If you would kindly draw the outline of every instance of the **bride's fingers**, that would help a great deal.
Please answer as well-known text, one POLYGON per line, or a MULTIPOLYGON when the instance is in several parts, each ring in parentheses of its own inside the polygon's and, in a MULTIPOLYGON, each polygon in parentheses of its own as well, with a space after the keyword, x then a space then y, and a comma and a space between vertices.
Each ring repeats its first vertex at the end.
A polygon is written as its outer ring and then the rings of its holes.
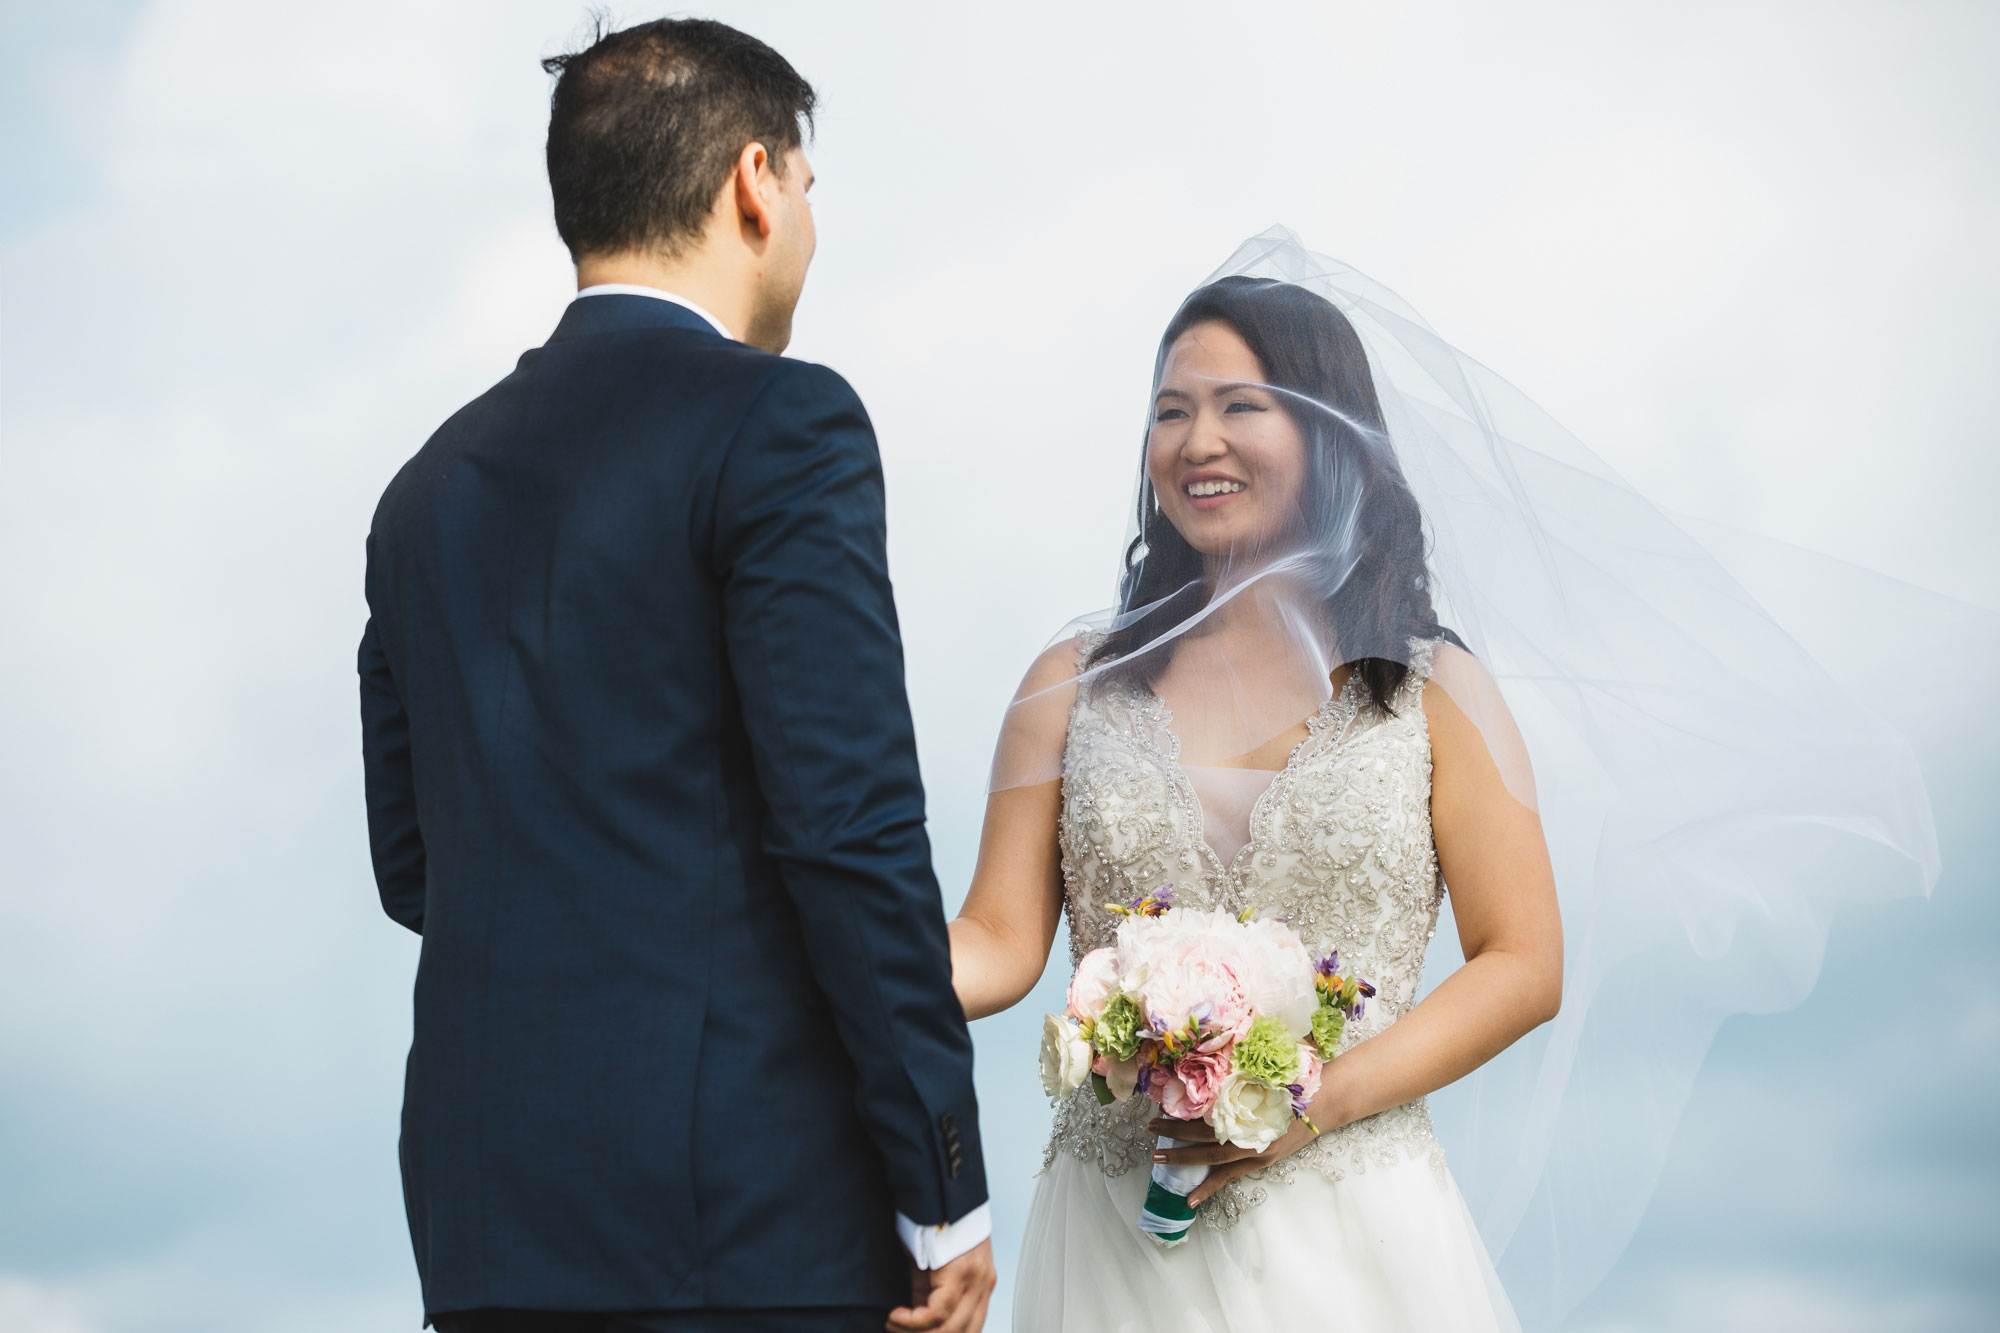
POLYGON ((1257 1164, 1254 1160, 1248 1161, 1239 1160, 1216 1167, 1187 1198, 1190 1206, 1198 1206, 1231 1181, 1255 1168, 1257 1164))
POLYGON ((1201 1142, 1213 1142, 1215 1137, 1213 1127, 1201 1120, 1183 1120, 1161 1117, 1148 1122, 1148 1131, 1160 1135, 1164 1135, 1184 1141, 1201 1142))
POLYGON ((1167 1150, 1156 1149, 1152 1155, 1152 1162, 1173 1165, 1213 1165, 1231 1162, 1256 1155, 1249 1150, 1226 1144, 1209 1143, 1167 1150))

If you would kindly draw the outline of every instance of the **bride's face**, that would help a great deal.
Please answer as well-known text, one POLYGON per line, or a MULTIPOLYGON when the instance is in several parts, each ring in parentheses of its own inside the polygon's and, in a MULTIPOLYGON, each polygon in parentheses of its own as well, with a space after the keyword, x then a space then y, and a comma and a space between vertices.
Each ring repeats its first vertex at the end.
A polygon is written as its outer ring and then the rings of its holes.
POLYGON ((1197 551, 1209 558, 1270 553, 1296 525, 1305 474, 1305 447, 1301 432, 1274 392, 1261 386, 1267 375, 1255 354, 1233 326, 1208 321, 1188 329, 1169 349, 1156 392, 1146 463, 1163 514, 1197 551))

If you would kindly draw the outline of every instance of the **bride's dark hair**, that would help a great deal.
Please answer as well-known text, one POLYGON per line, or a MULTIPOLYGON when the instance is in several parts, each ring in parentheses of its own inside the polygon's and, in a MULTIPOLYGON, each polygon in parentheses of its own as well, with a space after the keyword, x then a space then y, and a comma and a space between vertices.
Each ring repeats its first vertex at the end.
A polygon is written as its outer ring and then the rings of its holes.
MULTIPOLYGON (((1175 340, 1199 324, 1218 320, 1234 329, 1254 353, 1282 405, 1304 437, 1307 461, 1303 512, 1322 513, 1337 469, 1354 469, 1360 498, 1354 539, 1359 558, 1350 571, 1330 570, 1326 624, 1338 627, 1339 650, 1378 708, 1385 710, 1407 675, 1408 640, 1441 638, 1464 645, 1437 621, 1431 598, 1422 514, 1386 440, 1386 427, 1363 345, 1349 321, 1331 302, 1301 287, 1271 279, 1230 276, 1197 290, 1184 301, 1162 336, 1155 367, 1156 386, 1175 340), (1377 434, 1375 443, 1360 435, 1350 420, 1377 434), (1300 402, 1336 409, 1323 412, 1300 402)), ((1171 654, 1140 651, 1199 611, 1211 595, 1202 556, 1158 510, 1149 471, 1143 468, 1138 505, 1139 533, 1126 552, 1119 607, 1121 619, 1144 607, 1152 608, 1111 633, 1089 654, 1088 667, 1130 657, 1118 674, 1148 687, 1157 679, 1171 654)))

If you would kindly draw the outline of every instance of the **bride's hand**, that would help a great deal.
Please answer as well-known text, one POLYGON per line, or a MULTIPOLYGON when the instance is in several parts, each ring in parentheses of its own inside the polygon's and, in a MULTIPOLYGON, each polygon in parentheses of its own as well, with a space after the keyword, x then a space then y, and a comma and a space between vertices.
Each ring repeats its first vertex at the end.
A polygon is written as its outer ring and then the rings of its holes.
POLYGON ((1174 1165, 1210 1165, 1211 1171, 1188 1197, 1189 1205, 1200 1205, 1228 1183, 1249 1172, 1283 1159, 1319 1135, 1305 1120, 1295 1120, 1287 1131, 1260 1153, 1231 1144, 1216 1142, 1213 1128, 1203 1121, 1157 1117, 1147 1126, 1152 1133, 1185 1141, 1192 1146, 1152 1152, 1152 1162, 1174 1165))

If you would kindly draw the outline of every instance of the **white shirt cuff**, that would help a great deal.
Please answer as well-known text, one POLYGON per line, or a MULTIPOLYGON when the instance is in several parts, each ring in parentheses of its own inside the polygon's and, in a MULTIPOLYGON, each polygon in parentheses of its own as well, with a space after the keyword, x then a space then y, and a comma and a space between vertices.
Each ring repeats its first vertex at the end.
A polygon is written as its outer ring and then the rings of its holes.
POLYGON ((991 1233, 990 1206, 983 1203, 953 1223, 920 1227, 900 1212, 895 1216, 898 1234, 919 1269, 931 1270, 940 1268, 988 1239, 991 1233))

